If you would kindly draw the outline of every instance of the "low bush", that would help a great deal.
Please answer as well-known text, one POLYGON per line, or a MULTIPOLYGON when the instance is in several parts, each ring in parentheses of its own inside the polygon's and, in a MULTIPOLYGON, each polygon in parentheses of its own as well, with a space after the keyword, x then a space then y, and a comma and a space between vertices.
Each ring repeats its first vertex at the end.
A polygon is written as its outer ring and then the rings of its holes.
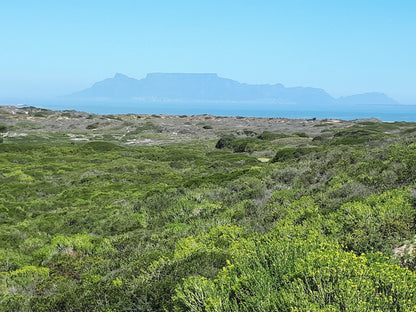
POLYGON ((314 152, 318 150, 317 148, 307 147, 300 147, 298 148, 285 148, 278 150, 276 154, 272 160, 272 162, 284 162, 290 160, 299 160, 302 156, 307 155, 314 152))

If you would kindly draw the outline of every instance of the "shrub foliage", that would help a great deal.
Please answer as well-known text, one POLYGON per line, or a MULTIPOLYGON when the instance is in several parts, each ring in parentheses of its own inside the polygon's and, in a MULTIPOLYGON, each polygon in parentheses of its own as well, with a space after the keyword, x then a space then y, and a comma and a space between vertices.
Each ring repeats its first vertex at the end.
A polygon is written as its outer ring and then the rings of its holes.
MULTIPOLYGON (((258 132, 222 136, 218 142, 204 141, 158 146, 120 146, 104 139, 82 144, 68 144, 55 135, 56 145, 30 139, 6 138, 0 147, 0 311, 416 311, 415 237, 416 229, 416 136, 414 125, 364 122, 349 128, 325 132, 318 140, 303 132, 289 133, 258 132), (274 153, 272 162, 261 162, 256 158, 258 153, 274 153)), ((147 122, 144 127, 132 130, 141 134, 156 127, 147 122)), ((88 129, 100 132, 100 124, 91 124, 88 129)))

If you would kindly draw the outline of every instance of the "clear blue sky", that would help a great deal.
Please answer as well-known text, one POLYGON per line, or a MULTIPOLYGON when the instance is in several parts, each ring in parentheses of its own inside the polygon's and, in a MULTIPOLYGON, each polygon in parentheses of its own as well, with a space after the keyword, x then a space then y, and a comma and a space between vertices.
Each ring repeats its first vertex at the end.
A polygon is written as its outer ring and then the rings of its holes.
POLYGON ((405 104, 416 104, 416 0, 410 0, 327 0, 267 0, 200 0, 153 1, 37 0, 0 0, 0 96, 50 96, 66 94, 88 87, 95 82, 112 76, 117 72, 141 79, 147 72, 213 72, 225 77, 248 83, 282 83, 286 86, 302 86, 321 87, 335 97, 369 91, 382 91, 405 104))

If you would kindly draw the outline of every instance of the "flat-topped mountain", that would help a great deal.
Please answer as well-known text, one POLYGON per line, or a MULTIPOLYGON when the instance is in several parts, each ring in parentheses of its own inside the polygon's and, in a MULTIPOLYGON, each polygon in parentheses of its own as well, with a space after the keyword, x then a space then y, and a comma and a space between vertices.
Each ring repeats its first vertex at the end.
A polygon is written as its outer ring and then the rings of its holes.
POLYGON ((92 100, 107 99, 119 99, 152 102, 166 101, 179 102, 237 102, 260 103, 292 104, 322 106, 337 104, 399 104, 395 101, 382 93, 368 93, 361 95, 355 95, 338 99, 334 98, 322 89, 306 87, 286 87, 281 84, 261 84, 257 85, 241 83, 237 81, 220 77, 213 73, 151 73, 142 79, 137 79, 118 73, 114 77, 99 81, 89 88, 70 95, 72 99, 92 100))

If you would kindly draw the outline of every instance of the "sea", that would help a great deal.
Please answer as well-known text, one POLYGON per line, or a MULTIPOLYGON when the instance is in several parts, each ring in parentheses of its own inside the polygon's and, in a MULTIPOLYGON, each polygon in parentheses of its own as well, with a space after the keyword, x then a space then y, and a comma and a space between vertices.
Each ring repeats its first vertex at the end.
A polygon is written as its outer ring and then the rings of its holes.
POLYGON ((141 102, 137 103, 127 102, 89 102, 81 103, 43 101, 45 102, 33 102, 29 104, 38 107, 55 110, 74 110, 98 114, 156 114, 179 115, 204 115, 254 117, 280 118, 303 119, 332 119, 349 120, 374 118, 387 122, 396 122, 401 121, 412 122, 416 122, 416 105, 362 105, 322 107, 305 107, 293 105, 238 103, 183 103, 173 102, 149 103, 141 102))

